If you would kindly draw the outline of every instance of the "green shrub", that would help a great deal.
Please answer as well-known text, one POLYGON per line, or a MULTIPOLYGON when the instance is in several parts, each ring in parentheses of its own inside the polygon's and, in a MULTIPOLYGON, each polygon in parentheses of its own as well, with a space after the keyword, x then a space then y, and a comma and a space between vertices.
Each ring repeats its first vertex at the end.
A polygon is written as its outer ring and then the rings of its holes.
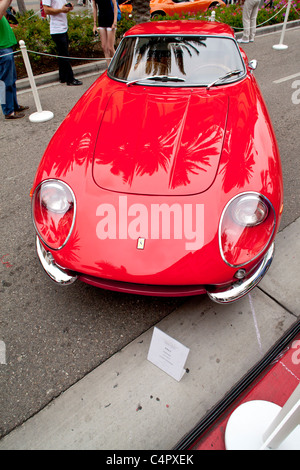
MULTIPOLYGON (((50 35, 49 22, 36 15, 32 9, 24 15, 17 14, 18 24, 14 31, 17 41, 24 40, 28 51, 33 51, 34 53, 29 52, 30 60, 34 75, 48 71, 57 69, 57 59, 55 58, 42 55, 39 53, 57 55, 55 44, 50 35)), ((74 58, 103 58, 103 53, 99 38, 95 38, 93 31, 93 19, 91 13, 79 13, 77 12, 68 14, 68 34, 70 42, 70 56, 74 58)), ((127 14, 123 13, 122 18, 118 23, 116 38, 116 44, 126 31, 135 24, 135 20, 127 14)), ((17 55, 15 59, 17 70, 18 78, 26 77, 26 73, 22 57, 17 55)), ((72 58, 72 64, 76 65, 81 62, 72 58)))
POLYGON ((136 24, 136 21, 134 17, 135 16, 129 15, 126 13, 122 13, 122 17, 118 24, 116 36, 117 41, 118 43, 123 36, 126 31, 127 31, 136 24))

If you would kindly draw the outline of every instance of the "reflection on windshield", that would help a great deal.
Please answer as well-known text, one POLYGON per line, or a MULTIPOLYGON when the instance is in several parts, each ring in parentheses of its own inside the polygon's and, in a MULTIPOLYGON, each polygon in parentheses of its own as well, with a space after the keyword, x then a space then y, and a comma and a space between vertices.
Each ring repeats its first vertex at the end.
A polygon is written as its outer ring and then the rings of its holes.
MULTIPOLYGON (((184 84, 179 82, 175 86, 198 85, 206 86, 232 70, 245 70, 243 62, 235 41, 229 38, 196 36, 152 36, 148 37, 128 37, 123 40, 109 68, 109 74, 117 79, 136 83, 148 77, 157 76, 171 76, 184 79, 184 84)), ((238 76, 232 76, 228 82, 238 79, 238 76)))

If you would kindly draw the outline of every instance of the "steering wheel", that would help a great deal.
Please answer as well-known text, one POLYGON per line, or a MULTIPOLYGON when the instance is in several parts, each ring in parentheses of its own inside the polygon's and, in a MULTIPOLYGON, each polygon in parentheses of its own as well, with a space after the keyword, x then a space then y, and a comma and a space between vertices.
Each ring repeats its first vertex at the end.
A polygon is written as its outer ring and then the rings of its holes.
POLYGON ((224 70, 226 73, 231 71, 231 68, 223 64, 211 63, 213 64, 205 64, 200 66, 197 70, 199 70, 203 68, 209 68, 207 67, 214 68, 212 67, 220 69, 223 73, 224 70))

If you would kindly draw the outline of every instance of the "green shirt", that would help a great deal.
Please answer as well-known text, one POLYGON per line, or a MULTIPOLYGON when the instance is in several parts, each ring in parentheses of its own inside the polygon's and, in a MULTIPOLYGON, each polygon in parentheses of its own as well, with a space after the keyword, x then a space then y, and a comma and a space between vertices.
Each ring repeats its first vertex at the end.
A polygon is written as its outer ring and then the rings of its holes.
POLYGON ((14 34, 12 29, 9 24, 6 18, 5 19, 4 15, 0 21, 0 49, 4 49, 9 48, 16 44, 17 44, 17 42, 14 34))

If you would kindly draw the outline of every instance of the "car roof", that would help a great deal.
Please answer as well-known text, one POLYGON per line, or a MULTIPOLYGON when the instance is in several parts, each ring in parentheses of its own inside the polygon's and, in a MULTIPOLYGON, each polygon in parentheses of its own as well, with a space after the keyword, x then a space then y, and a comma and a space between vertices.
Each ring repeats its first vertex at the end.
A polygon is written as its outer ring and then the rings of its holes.
POLYGON ((234 38, 234 32, 232 28, 225 24, 216 22, 192 20, 169 20, 165 21, 155 21, 139 24, 133 27, 124 34, 124 36, 157 35, 171 35, 175 34, 194 35, 201 35, 224 36, 234 38))

